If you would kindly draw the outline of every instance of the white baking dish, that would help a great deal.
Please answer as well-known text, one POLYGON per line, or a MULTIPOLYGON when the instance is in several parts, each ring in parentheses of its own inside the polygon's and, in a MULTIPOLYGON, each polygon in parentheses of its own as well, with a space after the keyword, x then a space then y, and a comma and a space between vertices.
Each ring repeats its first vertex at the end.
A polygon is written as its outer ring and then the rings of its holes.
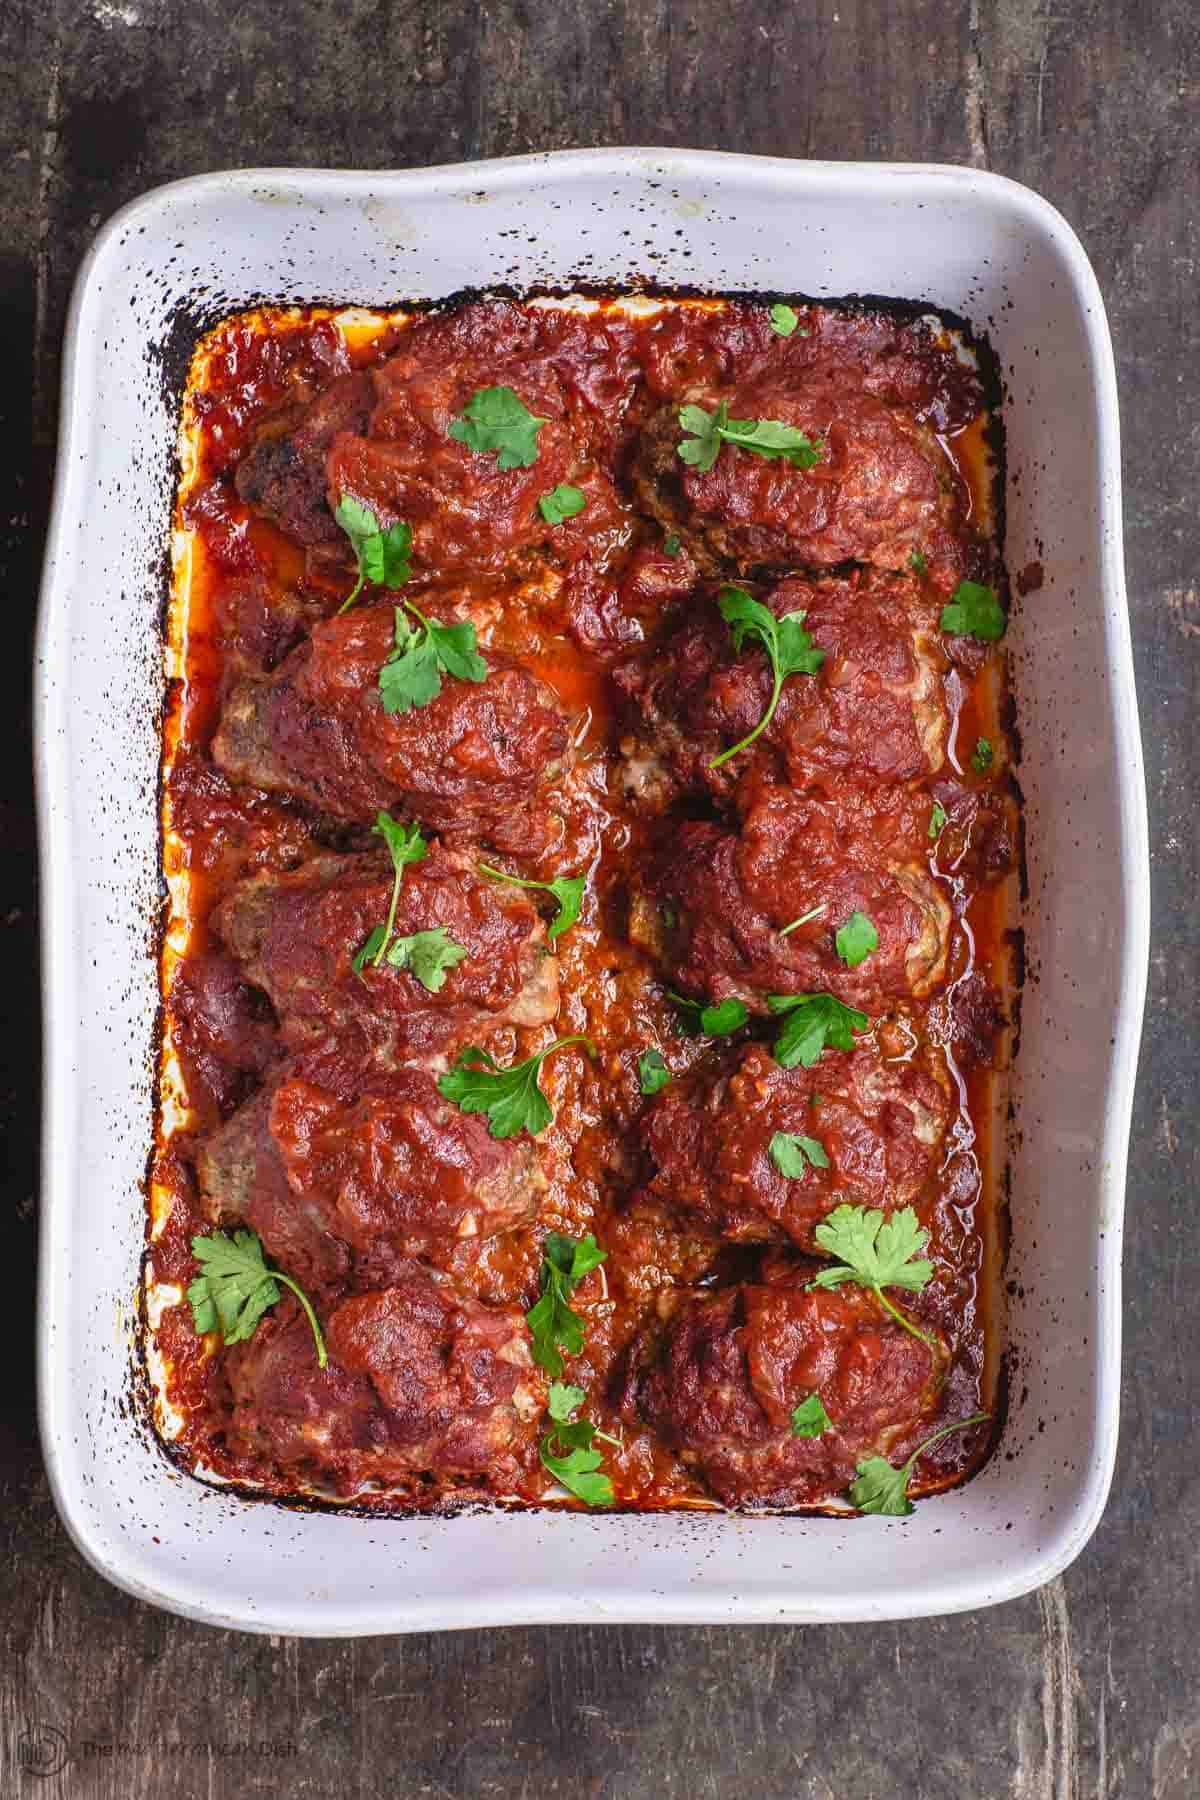
POLYGON ((1143 785, 1122 566, 1117 405, 1110 342, 1096 280, 1070 227, 1036 194, 992 175, 959 168, 826 164, 651 150, 578 152, 394 174, 268 171, 210 175, 155 191, 121 212, 99 236, 78 279, 67 336, 58 484, 44 581, 37 659, 46 1017, 45 1182, 41 1274, 41 1421, 50 1478, 64 1522, 86 1558, 131 1593, 198 1618, 251 1629, 322 1635, 539 1621, 806 1621, 896 1617, 966 1608, 1013 1597, 1058 1573, 1084 1545, 1104 1505, 1115 1450, 1119 1369, 1119 1268, 1125 1160, 1148 953, 1148 862, 1143 785), (1023 922, 1029 961, 1011 1150, 1011 1403, 1001 1448, 978 1479, 905 1520, 479 1512, 454 1518, 371 1519, 283 1509, 208 1488, 171 1468, 129 1402, 158 993, 153 952, 158 903, 156 795, 162 679, 159 637, 176 424, 172 383, 190 351, 194 322, 263 299, 379 303, 444 296, 468 286, 627 283, 642 277, 667 285, 917 298, 960 312, 993 337, 1008 386, 1008 565, 1043 562, 1047 585, 1018 607, 1012 634, 1031 888, 1023 922))

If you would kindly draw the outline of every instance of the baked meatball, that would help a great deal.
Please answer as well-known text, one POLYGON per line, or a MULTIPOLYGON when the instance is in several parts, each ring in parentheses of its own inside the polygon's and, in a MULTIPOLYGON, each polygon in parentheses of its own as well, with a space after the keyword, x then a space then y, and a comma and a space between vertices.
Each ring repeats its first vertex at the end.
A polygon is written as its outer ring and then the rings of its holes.
POLYGON ((292 1062, 200 1146, 195 1163, 204 1206, 214 1221, 242 1220, 258 1232, 272 1257, 304 1285, 319 1288, 346 1277, 385 1279, 398 1260, 416 1254, 443 1261, 466 1240, 482 1240, 527 1222, 534 1216, 546 1184, 531 1137, 495 1140, 482 1116, 465 1113, 442 1097, 431 1074, 415 1068, 368 1074, 339 1052, 329 1050, 292 1062))
POLYGON ((547 808, 548 790, 568 766, 571 745, 566 720, 553 692, 512 658, 492 650, 483 653, 489 672, 481 684, 444 676, 438 697, 404 713, 385 713, 378 685, 380 669, 394 647, 394 609, 370 605, 320 623, 271 678, 235 684, 225 703, 212 750, 214 761, 231 778, 263 790, 292 794, 337 817, 369 823, 380 809, 411 815, 434 830, 482 839, 498 849, 531 854, 551 841, 554 825, 547 808))
POLYGON ((443 986, 432 992, 409 969, 368 961, 357 971, 353 961, 373 930, 387 919, 393 884, 392 864, 386 852, 317 856, 292 873, 263 873, 235 887, 214 916, 214 926, 251 981, 268 994, 281 1021, 285 1042, 298 1049, 327 1035, 359 1034, 377 1066, 443 1054, 451 1045, 504 1024, 532 1027, 553 1019, 558 1007, 557 963, 549 951, 544 924, 524 891, 481 875, 474 851, 432 844, 424 858, 405 867, 395 910, 392 941, 440 928, 467 956, 442 972, 443 986))
POLYGON ((930 1051, 919 1059, 886 1062, 872 1044, 847 1054, 823 1056, 812 1068, 782 1068, 761 1045, 751 1044, 670 1084, 657 1098, 641 1120, 640 1138, 653 1168, 648 1194, 725 1238, 793 1243, 819 1256, 813 1229, 839 1204, 861 1205, 887 1212, 912 1204, 934 1172, 951 1115, 950 1087, 941 1053, 930 1051), (770 1149, 778 1133, 815 1140, 827 1159, 827 1167, 807 1162, 798 1176, 782 1174, 770 1149))
POLYGON ((657 1317, 632 1344, 621 1407, 628 1422, 647 1421, 721 1501, 730 1506, 797 1506, 826 1500, 848 1487, 859 1459, 875 1454, 892 1457, 913 1448, 932 1424, 948 1355, 940 1339, 932 1347, 896 1323, 870 1292, 849 1284, 830 1290, 808 1288, 815 1264, 784 1281, 719 1289, 709 1293, 677 1290, 657 1296, 657 1317), (832 1424, 820 1436, 798 1437, 792 1430, 792 1411, 813 1394, 818 1395, 832 1424))
POLYGON ((251 1341, 231 1347, 224 1358, 232 1393, 230 1436, 235 1449, 344 1495, 371 1483, 387 1486, 426 1475, 499 1496, 509 1493, 536 1459, 536 1428, 545 1403, 545 1382, 533 1362, 525 1319, 519 1308, 485 1306, 430 1271, 408 1263, 387 1287, 339 1300, 322 1317, 329 1359, 324 1371, 318 1365, 309 1323, 289 1296, 260 1324, 251 1341))
POLYGON ((825 370, 769 373, 736 388, 693 390, 684 399, 712 415, 723 404, 734 421, 775 421, 800 429, 819 451, 812 467, 797 467, 783 457, 768 458, 725 441, 708 470, 686 463, 678 454, 685 434, 675 402, 652 415, 640 439, 633 470, 634 491, 643 510, 684 539, 700 568, 711 574, 757 568, 831 567, 851 559, 891 571, 906 568, 914 551, 922 553, 937 591, 949 591, 962 575, 962 554, 955 536, 962 514, 953 471, 934 434, 912 416, 825 370))
POLYGON ((912 781, 936 772, 944 762, 948 720, 936 612, 912 577, 860 570, 848 576, 809 582, 793 576, 759 597, 776 617, 799 612, 815 648, 826 653, 818 672, 787 677, 770 723, 750 747, 713 769, 713 759, 751 733, 767 710, 773 686, 769 662, 763 649, 749 646, 738 652, 713 597, 693 608, 680 630, 654 655, 629 661, 613 672, 628 730, 623 742, 631 790, 659 808, 678 792, 705 788, 725 800, 750 767, 797 786, 851 778, 867 783, 912 781))
POLYGON ((647 383, 654 394, 677 401, 698 389, 721 391, 767 379, 790 381, 814 376, 859 388, 931 425, 938 432, 955 433, 977 416, 984 403, 977 367, 961 358, 938 321, 928 316, 902 317, 892 310, 875 311, 858 306, 843 311, 814 305, 802 309, 803 329, 784 339, 772 327, 768 310, 761 302, 722 301, 717 308, 706 306, 702 331, 689 308, 665 308, 639 343, 647 383))
POLYGON ((346 494, 368 507, 385 528, 402 519, 413 531, 412 560, 418 572, 496 572, 538 549, 558 550, 563 534, 543 516, 538 501, 562 482, 585 490, 590 533, 628 524, 629 512, 606 473, 591 457, 610 445, 613 419, 601 420, 605 407, 623 408, 632 386, 632 359, 612 359, 613 342, 602 326, 555 322, 497 303, 418 320, 401 335, 396 352, 375 368, 339 378, 298 415, 294 409, 267 421, 236 475, 239 494, 303 544, 336 543, 342 536, 333 511, 346 494), (525 467, 504 468, 495 450, 475 451, 451 432, 478 390, 508 388, 539 421, 535 459, 525 467))
POLYGON ((767 997, 825 992, 872 1014, 896 1000, 923 997, 938 985, 944 975, 952 912, 918 855, 919 833, 927 831, 928 802, 896 789, 839 791, 835 796, 805 795, 769 784, 756 784, 738 792, 746 807, 740 834, 707 821, 686 821, 675 828, 657 855, 631 905, 630 930, 636 941, 663 960, 675 985, 713 1001, 737 997, 753 1012, 768 1012, 767 997), (837 954, 836 933, 857 912, 867 915, 878 937, 878 947, 853 968, 837 954))

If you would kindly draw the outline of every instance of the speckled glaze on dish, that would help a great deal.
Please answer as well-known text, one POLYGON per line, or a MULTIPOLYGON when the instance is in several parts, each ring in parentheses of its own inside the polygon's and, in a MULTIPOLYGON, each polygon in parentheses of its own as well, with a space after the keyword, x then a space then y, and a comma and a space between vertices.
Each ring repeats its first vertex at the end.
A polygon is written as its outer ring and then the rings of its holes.
POLYGON ((148 195, 105 228, 79 278, 67 342, 63 439, 37 652, 48 1036, 41 1390, 43 1436, 57 1502, 78 1545, 100 1570, 139 1596, 213 1622, 312 1635, 572 1619, 758 1621, 894 1617, 969 1607, 1011 1597, 1059 1572, 1087 1539, 1104 1502, 1115 1448, 1120 1220, 1126 1142, 1144 983, 1148 910, 1144 804, 1121 565, 1116 406, 1107 329, 1094 279, 1076 239, 1044 201, 1011 183, 970 170, 803 164, 670 151, 581 152, 394 175, 263 171, 205 177, 148 195), (153 1088, 160 639, 178 388, 198 328, 253 301, 426 299, 485 285, 635 284, 638 280, 711 289, 906 296, 960 313, 989 334, 1008 384, 1008 564, 1043 563, 1046 586, 1018 607, 1010 637, 1022 739, 1030 881, 1023 919, 1028 970, 1009 1162, 1014 1207, 1009 1275, 1012 1406, 999 1454, 975 1482, 905 1521, 502 1513, 382 1520, 260 1506, 183 1479, 161 1457, 140 1412, 134 1305, 153 1088))

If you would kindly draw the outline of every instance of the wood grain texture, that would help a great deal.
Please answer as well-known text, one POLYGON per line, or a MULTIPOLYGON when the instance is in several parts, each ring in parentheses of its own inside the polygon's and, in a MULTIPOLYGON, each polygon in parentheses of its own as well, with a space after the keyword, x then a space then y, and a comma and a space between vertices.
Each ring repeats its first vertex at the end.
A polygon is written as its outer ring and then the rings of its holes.
POLYGON ((802 1800, 1191 1800, 1200 1793, 1200 1657, 1197 1634, 1200 1491, 1193 1347, 1200 1336, 1193 1242, 1197 1181, 1197 815, 1200 636, 1200 312, 1196 300, 1200 14, 1189 0, 744 0, 735 8, 716 0, 495 0, 483 7, 429 0, 0 0, 0 297, 9 370, 0 390, 8 500, 0 530, 0 576, 10 625, 0 684, 7 779, 0 814, 0 973, 9 1027, 0 1037, 7 1400, 0 1444, 0 1795, 95 1800, 423 1795, 802 1800), (1026 1600, 976 1616, 878 1628, 764 1629, 553 1628, 346 1643, 274 1642, 197 1627, 137 1605, 82 1565, 56 1522, 38 1460, 29 1387, 36 1119, 35 895, 24 663, 49 486, 59 339, 70 278, 96 226, 119 204, 161 180, 235 163, 406 165, 587 143, 637 142, 833 157, 940 159, 984 164, 1042 189, 1078 228, 1096 264, 1115 331, 1124 407, 1128 571, 1151 803, 1157 935, 1130 1176, 1123 1439, 1114 1497, 1096 1539, 1064 1579, 1026 1600), (70 1762, 57 1776, 23 1772, 37 1730, 62 1733, 70 1762), (279 1753, 245 1755, 237 1745, 264 1739, 279 1753))

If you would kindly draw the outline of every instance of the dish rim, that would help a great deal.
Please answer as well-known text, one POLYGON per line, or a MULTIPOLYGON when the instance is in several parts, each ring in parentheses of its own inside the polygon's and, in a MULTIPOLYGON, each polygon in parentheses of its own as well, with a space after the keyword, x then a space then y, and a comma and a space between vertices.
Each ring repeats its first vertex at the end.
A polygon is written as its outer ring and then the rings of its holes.
MULTIPOLYGON (((1019 1596, 1063 1571, 1091 1536, 1104 1508, 1114 1467, 1120 1366, 1120 1255, 1125 1176, 1149 953, 1148 824, 1123 560, 1118 409, 1112 345, 1096 277, 1075 232, 1043 197, 1002 175, 949 164, 836 162, 640 147, 560 151, 404 170, 249 169, 202 174, 157 187, 122 207, 101 229, 82 263, 73 290, 64 343, 58 459, 37 619, 34 689, 39 848, 44 896, 41 919, 44 1030, 43 1225, 39 1258, 38 1414, 48 1477, 58 1511, 84 1559, 129 1592, 201 1619, 242 1625, 181 1591, 195 1585, 189 1576, 169 1595, 150 1590, 96 1547, 58 1450, 52 1374, 57 1330, 55 1275, 70 1240, 62 1237, 70 1203, 68 1178, 53 1154, 68 1121, 73 1025, 69 980, 64 974, 60 915, 67 873, 51 818, 61 752, 55 747, 55 692, 48 670, 61 574, 73 557, 72 527, 87 466, 81 454, 95 351, 82 342, 82 327, 94 280, 123 235, 179 196, 209 200, 233 188, 275 185, 294 195, 342 199, 355 191, 440 183, 517 187, 530 174, 610 167, 625 175, 649 159, 700 177, 724 167, 786 177, 790 184, 829 180, 872 188, 913 178, 943 180, 973 191, 989 191, 1053 239, 1075 284, 1075 302, 1085 328, 1096 409, 1101 595, 1106 631, 1106 664, 1112 684, 1113 769, 1123 848, 1121 875, 1124 932, 1108 1074, 1106 1121, 1098 1186, 1106 1225, 1099 1256, 1104 1279, 1096 1357, 1095 1413, 1102 1450, 1083 1475, 1076 1503, 1037 1556, 992 1583, 984 1575, 950 1593, 927 1581, 908 1591, 901 1617, 952 1611, 1019 1596)), ((527 1589, 473 1610, 470 1624, 523 1623, 551 1617, 595 1617, 594 1610, 564 1611, 559 1590, 527 1589)), ((605 1614, 613 1620, 700 1620, 715 1617, 710 1597, 646 1592, 605 1614)), ((792 1612, 740 1595, 734 1617, 746 1621, 805 1616, 877 1618, 872 1608, 792 1612)), ((431 1628, 448 1622, 435 1597, 405 1628, 431 1628)), ((333 1623, 321 1620, 322 1635, 397 1628, 395 1624, 333 1623)), ((255 1620, 256 1630, 296 1629, 295 1624, 255 1620)))

